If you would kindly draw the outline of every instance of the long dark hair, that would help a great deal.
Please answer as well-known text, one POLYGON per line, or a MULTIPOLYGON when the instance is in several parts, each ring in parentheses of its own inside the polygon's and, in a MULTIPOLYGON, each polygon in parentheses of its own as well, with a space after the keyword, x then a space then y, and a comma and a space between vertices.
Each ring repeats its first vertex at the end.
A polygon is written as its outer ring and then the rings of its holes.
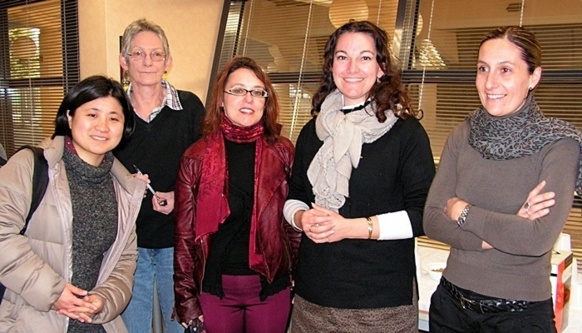
POLYGON ((224 114, 222 103, 227 81, 230 75, 235 71, 242 68, 252 71, 261 82, 265 85, 265 89, 268 93, 265 103, 263 116, 264 126, 264 134, 269 142, 274 142, 278 138, 281 127, 277 122, 279 114, 279 106, 277 97, 273 86, 268 76, 262 69, 253 59, 246 57, 239 56, 231 59, 223 68, 219 74, 212 91, 212 97, 204 120, 203 131, 205 137, 218 130, 224 114))
POLYGON ((130 110, 128 101, 124 90, 120 83, 112 79, 99 75, 86 78, 70 89, 64 98, 58 110, 55 121, 55 129, 52 138, 56 136, 71 136, 71 132, 67 115, 74 116, 76 111, 81 105, 99 98, 110 96, 116 99, 122 107, 124 118, 124 128, 122 141, 127 140, 133 132, 134 128, 134 117, 130 110))
POLYGON ((336 87, 333 78, 332 70, 334 58, 334 53, 340 36, 345 33, 364 33, 372 37, 375 43, 377 56, 376 60, 384 74, 373 86, 370 91, 368 97, 372 97, 377 104, 376 115, 377 119, 381 122, 386 121, 385 110, 391 109, 397 117, 404 118, 407 116, 417 117, 410 104, 410 100, 407 93, 402 87, 400 72, 392 62, 391 55, 388 49, 388 35, 383 29, 368 21, 357 21, 351 20, 339 28, 329 37, 324 49, 324 56, 320 87, 312 99, 312 115, 317 115, 325 99, 336 87))

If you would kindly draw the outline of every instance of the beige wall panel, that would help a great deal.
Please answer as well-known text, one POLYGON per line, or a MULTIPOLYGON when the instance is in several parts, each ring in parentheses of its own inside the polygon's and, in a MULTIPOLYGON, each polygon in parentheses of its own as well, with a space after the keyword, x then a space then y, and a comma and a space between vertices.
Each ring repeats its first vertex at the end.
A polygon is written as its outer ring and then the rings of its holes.
POLYGON ((168 74, 168 80, 179 89, 194 91, 205 102, 208 87, 223 4, 224 0, 126 0, 79 0, 80 57, 82 78, 95 74, 104 74, 120 80, 120 73, 118 61, 119 47, 119 38, 128 24, 139 18, 145 18, 158 24, 164 29, 169 40, 171 53, 173 58, 173 65, 168 74))

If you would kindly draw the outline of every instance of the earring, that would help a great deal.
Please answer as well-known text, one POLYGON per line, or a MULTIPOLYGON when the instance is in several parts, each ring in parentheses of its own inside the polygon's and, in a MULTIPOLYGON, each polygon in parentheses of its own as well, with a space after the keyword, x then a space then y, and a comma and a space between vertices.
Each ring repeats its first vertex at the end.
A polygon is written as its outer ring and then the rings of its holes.
POLYGON ((532 91, 534 88, 533 87, 529 87, 529 91, 532 91))
POLYGON ((376 83, 380 83, 381 82, 380 77, 377 77, 376 83))
POLYGON ((164 81, 167 80, 168 73, 166 72, 168 71, 164 71, 163 76, 162 74, 162 78, 164 81))

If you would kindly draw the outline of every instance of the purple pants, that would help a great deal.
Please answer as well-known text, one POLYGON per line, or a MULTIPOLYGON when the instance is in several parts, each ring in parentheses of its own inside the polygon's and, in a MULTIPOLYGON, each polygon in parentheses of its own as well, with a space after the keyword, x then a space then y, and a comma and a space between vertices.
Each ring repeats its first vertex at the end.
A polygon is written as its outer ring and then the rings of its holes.
POLYGON ((203 292, 199 296, 199 300, 202 310, 207 333, 269 333, 286 332, 288 322, 291 309, 291 289, 287 288, 269 297, 263 302, 259 298, 261 287, 259 275, 243 276, 222 275, 222 286, 225 296, 221 299, 217 296, 203 292))

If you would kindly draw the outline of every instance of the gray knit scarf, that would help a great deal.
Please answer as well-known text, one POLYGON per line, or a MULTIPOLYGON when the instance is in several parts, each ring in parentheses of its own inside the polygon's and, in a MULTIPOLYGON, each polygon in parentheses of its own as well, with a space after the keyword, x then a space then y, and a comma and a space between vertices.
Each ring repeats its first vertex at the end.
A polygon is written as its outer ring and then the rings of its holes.
POLYGON ((576 183, 576 192, 582 195, 582 133, 569 123, 560 119, 544 117, 538 106, 532 93, 530 93, 524 105, 519 111, 512 115, 504 117, 494 117, 488 114, 486 110, 482 108, 477 109, 470 117, 471 129, 468 143, 485 158, 495 160, 507 160, 531 155, 537 152, 550 143, 565 138, 571 138, 580 143, 580 160, 578 177, 576 183))
POLYGON ((328 95, 322 104, 320 112, 316 119, 316 133, 319 139, 323 141, 323 145, 316 154, 307 171, 308 178, 313 186, 313 191, 315 195, 315 203, 337 212, 344 204, 346 197, 349 197, 349 181, 353 167, 357 168, 360 160, 361 150, 363 143, 372 143, 389 131, 397 120, 391 109, 385 112, 387 118, 384 123, 380 123, 375 116, 376 103, 372 103, 363 109, 344 114, 341 110, 343 106, 342 94, 337 89, 328 95))
MULTIPOLYGON (((112 176, 110 172, 114 159, 113 154, 109 152, 105 154, 103 161, 99 166, 94 166, 85 162, 77 155, 69 137, 65 141, 65 148, 62 158, 65 165, 69 186, 73 217, 72 226, 72 270, 71 283, 79 288, 90 290, 95 289, 103 259, 103 254, 107 252, 116 239, 118 224, 118 209, 112 176)), ((106 332, 101 324, 84 323, 70 318, 67 333, 102 333, 106 332)))

